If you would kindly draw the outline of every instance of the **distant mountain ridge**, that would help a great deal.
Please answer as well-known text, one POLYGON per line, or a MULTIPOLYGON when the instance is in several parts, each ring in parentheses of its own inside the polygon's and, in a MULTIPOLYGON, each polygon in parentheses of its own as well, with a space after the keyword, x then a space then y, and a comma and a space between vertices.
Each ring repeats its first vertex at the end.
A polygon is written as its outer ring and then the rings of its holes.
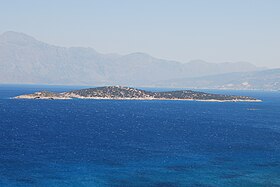
POLYGON ((156 58, 144 53, 133 53, 126 55, 104 54, 99 53, 92 48, 74 47, 67 48, 47 44, 37 40, 32 37, 25 34, 9 31, 0 35, 0 83, 60 84, 70 85, 115 85, 154 86, 155 83, 165 80, 183 79, 192 77, 207 76, 224 73, 237 72, 244 72, 261 70, 264 69, 255 66, 249 63, 242 62, 236 63, 224 63, 218 64, 201 61, 192 61, 188 63, 184 63, 156 58))
POLYGON ((192 78, 188 78, 168 80, 162 81, 155 84, 157 86, 162 87, 175 87, 194 88, 217 89, 237 89, 241 90, 246 89, 255 90, 253 89, 262 90, 280 90, 280 68, 278 69, 270 69, 261 71, 247 72, 237 72, 208 76, 192 78))

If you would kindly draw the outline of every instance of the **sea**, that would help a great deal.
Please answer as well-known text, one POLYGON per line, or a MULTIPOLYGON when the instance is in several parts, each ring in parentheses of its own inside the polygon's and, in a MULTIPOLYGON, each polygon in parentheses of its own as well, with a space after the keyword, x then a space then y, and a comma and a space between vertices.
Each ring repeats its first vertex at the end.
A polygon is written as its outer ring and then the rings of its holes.
POLYGON ((0 85, 0 187, 143 187, 259 187, 280 187, 280 91, 248 91, 208 90, 207 92, 249 96, 264 100, 262 102, 219 102, 135 100, 19 100, 11 98, 17 95, 31 93, 42 90, 57 91, 66 91, 82 88, 78 87, 23 85, 0 85))

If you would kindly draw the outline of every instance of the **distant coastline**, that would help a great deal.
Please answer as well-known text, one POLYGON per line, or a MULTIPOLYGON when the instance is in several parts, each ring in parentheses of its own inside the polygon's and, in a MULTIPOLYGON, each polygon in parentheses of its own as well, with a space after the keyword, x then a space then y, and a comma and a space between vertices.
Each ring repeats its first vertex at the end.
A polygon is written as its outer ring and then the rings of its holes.
POLYGON ((89 85, 101 86, 111 84, 127 84, 139 87, 152 87, 198 89, 222 89, 245 90, 280 90, 280 80, 279 82, 280 69, 278 65, 274 68, 259 67, 248 62, 210 62, 202 60, 191 60, 183 62, 154 57, 148 54, 140 52, 136 52, 122 55, 116 54, 105 54, 88 47, 62 47, 40 41, 31 36, 20 32, 8 31, 0 35, 0 62, 1 66, 0 71, 0 82, 8 84, 50 84, 65 85, 89 85))

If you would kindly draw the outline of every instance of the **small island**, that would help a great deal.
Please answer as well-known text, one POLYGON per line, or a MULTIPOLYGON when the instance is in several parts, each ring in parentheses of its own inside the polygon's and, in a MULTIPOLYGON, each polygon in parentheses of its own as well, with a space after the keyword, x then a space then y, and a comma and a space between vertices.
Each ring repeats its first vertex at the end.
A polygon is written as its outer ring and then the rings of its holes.
POLYGON ((126 100, 182 100, 197 101, 230 102, 261 102, 261 100, 250 97, 244 96, 237 96, 217 94, 213 94, 202 92, 187 90, 169 91, 157 92, 147 91, 139 89, 127 87, 117 86, 106 86, 104 87, 91 88, 59 93, 45 91, 37 92, 31 94, 22 95, 14 97, 17 99, 48 99, 52 100, 65 99, 103 99, 126 100))

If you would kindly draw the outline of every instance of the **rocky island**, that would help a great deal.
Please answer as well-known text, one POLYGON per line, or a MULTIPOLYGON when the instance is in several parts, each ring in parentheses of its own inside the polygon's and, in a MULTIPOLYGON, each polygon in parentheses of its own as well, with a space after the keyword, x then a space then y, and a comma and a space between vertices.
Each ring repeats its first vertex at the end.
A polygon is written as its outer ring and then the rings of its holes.
POLYGON ((262 101, 251 97, 243 96, 237 96, 217 94, 213 94, 207 93, 188 90, 169 91, 159 92, 146 91, 144 90, 134 88, 118 86, 106 86, 104 87, 91 88, 59 93, 51 92, 46 91, 36 92, 32 94, 22 95, 15 97, 17 99, 78 99, 104 99, 127 100, 189 100, 202 101, 206 101, 227 102, 225 101, 234 102, 258 102, 262 101))

